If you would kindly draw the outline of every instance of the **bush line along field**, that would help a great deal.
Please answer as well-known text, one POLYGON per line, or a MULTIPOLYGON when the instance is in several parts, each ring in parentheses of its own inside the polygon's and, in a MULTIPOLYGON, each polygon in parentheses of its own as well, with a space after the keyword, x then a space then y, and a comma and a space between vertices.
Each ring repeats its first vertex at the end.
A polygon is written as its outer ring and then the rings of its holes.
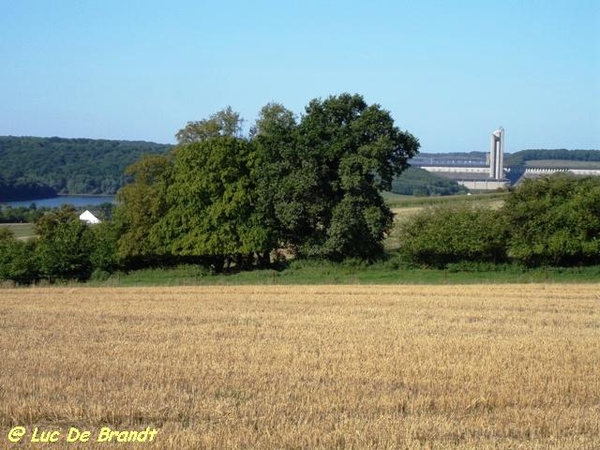
MULTIPOLYGON (((244 285, 318 285, 335 284, 358 285, 393 284, 460 284, 537 283, 597 283, 600 278, 600 267, 552 268, 527 269, 508 265, 494 266, 483 264, 455 264, 446 269, 432 269, 404 268, 396 258, 385 262, 368 265, 359 262, 355 266, 349 262, 341 264, 323 261, 292 261, 289 266, 280 271, 272 270, 257 270, 226 274, 211 274, 199 266, 185 265, 170 269, 166 268, 146 269, 125 273, 112 274, 108 279, 87 281, 85 285, 100 287, 192 286, 201 285, 229 286, 244 285)), ((71 286, 83 286, 83 284, 71 282, 71 286)))
MULTIPOLYGON (((118 430, 142 430, 148 427, 159 429, 153 447, 167 450, 260 448, 265 449, 505 449, 524 448, 585 450, 600 447, 600 308, 599 285, 525 285, 407 286, 273 286, 157 288, 37 288, 4 290, 0 304, 2 368, 0 375, 0 447, 5 448, 65 448, 64 439, 55 444, 9 443, 6 435, 13 426, 26 426, 28 439, 34 426, 64 433, 72 426, 92 431, 93 439, 103 426, 118 430)), ((69 444, 68 448, 130 448, 127 444, 88 443, 81 446, 69 444)))

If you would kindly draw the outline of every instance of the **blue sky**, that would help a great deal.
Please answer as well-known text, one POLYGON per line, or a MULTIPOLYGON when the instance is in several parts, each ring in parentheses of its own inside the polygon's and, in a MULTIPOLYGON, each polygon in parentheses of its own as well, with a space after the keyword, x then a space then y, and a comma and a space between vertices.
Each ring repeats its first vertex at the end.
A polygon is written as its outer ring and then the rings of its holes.
POLYGON ((490 133, 501 124, 506 130, 506 150, 512 152, 527 148, 600 148, 600 0, 494 1, 327 1, 256 1, 60 0, 0 0, 0 135, 50 136, 148 140, 172 144, 175 134, 187 121, 203 119, 229 104, 251 124, 264 104, 276 100, 300 116, 310 100, 344 92, 357 93, 389 110, 400 128, 411 132, 421 141, 421 152, 486 151, 490 133))

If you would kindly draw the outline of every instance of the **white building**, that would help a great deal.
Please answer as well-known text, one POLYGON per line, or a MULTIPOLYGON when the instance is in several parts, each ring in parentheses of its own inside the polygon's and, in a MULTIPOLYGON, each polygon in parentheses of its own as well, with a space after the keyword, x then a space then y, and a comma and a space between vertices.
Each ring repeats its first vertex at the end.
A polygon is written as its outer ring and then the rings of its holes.
POLYGON ((79 219, 82 221, 86 222, 86 224, 98 224, 102 222, 88 210, 84 211, 81 215, 80 213, 79 219))

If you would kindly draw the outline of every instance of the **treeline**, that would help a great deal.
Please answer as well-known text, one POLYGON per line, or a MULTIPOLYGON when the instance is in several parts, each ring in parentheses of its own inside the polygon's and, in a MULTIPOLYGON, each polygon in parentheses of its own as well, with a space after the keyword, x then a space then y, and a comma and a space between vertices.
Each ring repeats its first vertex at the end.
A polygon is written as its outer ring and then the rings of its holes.
MULTIPOLYGON (((397 254, 389 254, 384 266, 389 268, 424 267, 463 270, 489 270, 511 264, 526 267, 567 267, 600 264, 600 177, 578 178, 562 174, 546 178, 526 181, 518 188, 510 193, 503 207, 499 209, 482 208, 471 204, 431 207, 401 223, 397 230, 401 244, 397 254)), ((11 280, 16 283, 27 284, 43 279, 52 281, 67 280, 107 279, 114 271, 126 271, 140 267, 122 253, 124 223, 117 219, 92 226, 82 224, 72 207, 68 206, 47 212, 36 222, 36 232, 40 238, 26 241, 17 240, 7 228, 0 228, 0 280, 11 280)), ((158 267, 186 263, 203 264, 210 269, 211 258, 202 258, 189 254, 154 261, 158 267)))
POLYGON ((273 253, 283 249, 299 258, 315 258, 340 261, 346 258, 375 259, 383 255, 383 240, 393 227, 393 214, 379 193, 390 189, 393 178, 409 167, 407 161, 418 152, 419 144, 414 136, 397 128, 389 113, 377 105, 368 105, 360 95, 343 94, 311 101, 300 119, 280 104, 267 104, 261 111, 248 136, 242 135, 242 118, 228 107, 207 119, 189 123, 177 133, 179 145, 167 154, 144 156, 125 171, 132 181, 118 192, 119 203, 112 221, 89 227, 82 225, 73 210, 64 209, 44 215, 36 224, 37 241, 21 242, 4 233, 0 276, 20 283, 41 278, 52 280, 97 277, 112 271, 187 263, 202 264, 215 271, 268 266, 273 253))
POLYGON ((285 248, 297 256, 341 260, 348 257, 367 259, 376 258, 383 253, 383 239, 393 226, 393 215, 379 192, 391 189, 392 180, 409 166, 407 161, 417 153, 420 144, 414 136, 397 128, 389 113, 376 104, 368 105, 360 95, 344 94, 311 101, 300 119, 280 104, 272 103, 263 107, 248 136, 241 135, 242 118, 229 107, 204 120, 188 123, 177 135, 180 145, 168 155, 143 158, 127 170, 134 180, 119 192, 117 214, 123 226, 119 244, 119 255, 131 264, 150 265, 162 260, 181 259, 209 264, 218 271, 230 266, 241 267, 266 264, 272 251, 285 248))
MULTIPOLYGON (((39 207, 34 203, 32 203, 28 206, 22 206, 14 207, 9 205, 7 206, 0 205, 0 223, 31 223, 35 224, 41 217, 48 213, 52 212, 59 208, 51 207, 39 207)), ((82 207, 86 209, 93 209, 96 216, 103 220, 111 220, 115 205, 108 202, 99 204, 84 206, 82 207)))
POLYGON ((410 263, 421 266, 443 268, 458 264, 468 268, 480 264, 497 264, 516 263, 527 267, 596 265, 600 263, 600 177, 581 178, 561 174, 535 180, 525 180, 519 188, 509 194, 502 208, 495 210, 475 207, 471 205, 431 208, 417 214, 401 225, 399 233, 402 244, 401 254, 410 263))
POLYGON ((53 210, 47 207, 38 208, 34 203, 28 207, 21 206, 19 207, 4 206, 0 205, 0 223, 35 223, 45 214, 53 210))
POLYGON ((42 198, 50 194, 99 194, 114 195, 125 183, 124 170, 144 154, 163 154, 170 150, 173 146, 149 142, 106 140, 27 137, 0 136, 0 175, 6 195, 12 195, 5 198, 4 194, 0 194, 0 199, 8 200, 42 198))
POLYGON ((88 226, 79 219, 75 209, 70 205, 48 212, 38 219, 35 226, 36 239, 22 240, 16 239, 9 228, 0 227, 0 280, 11 280, 18 284, 29 284, 43 279, 52 282, 59 280, 74 280, 83 281, 88 279, 95 273, 95 277, 101 277, 121 268, 116 255, 117 230, 113 224, 108 222, 95 226, 88 226))
POLYGON ((391 190, 392 192, 403 195, 426 196, 439 196, 454 195, 468 192, 468 189, 454 181, 434 174, 422 169, 410 166, 407 170, 393 180, 391 190))
MULTIPOLYGON (((7 229, 0 230, 0 279, 29 284, 37 280, 102 279, 117 271, 195 263, 215 272, 265 267, 284 252, 300 259, 379 261, 386 258, 383 241, 393 230, 393 214, 380 193, 392 189, 393 180, 408 169, 408 161, 418 153, 419 141, 407 131, 401 131, 386 110, 366 103, 360 95, 345 94, 311 101, 300 119, 280 104, 272 103, 262 108, 248 135, 242 133, 242 118, 229 107, 203 120, 190 122, 176 134, 179 144, 165 154, 147 154, 128 167, 124 175, 129 182, 118 191, 118 207, 99 225, 85 226, 71 206, 48 212, 36 219, 35 230, 39 238, 26 241, 16 239, 7 229)), ((573 178, 560 175, 536 181, 529 180, 509 195, 503 207, 497 210, 463 207, 427 209, 403 222, 398 230, 401 244, 398 260, 409 265, 446 268, 452 265, 519 264, 526 266, 600 264, 600 178, 573 178)))
POLYGON ((527 161, 536 160, 557 160, 580 161, 600 161, 600 150, 578 150, 556 149, 527 149, 508 155, 505 159, 505 167, 525 165, 527 161))

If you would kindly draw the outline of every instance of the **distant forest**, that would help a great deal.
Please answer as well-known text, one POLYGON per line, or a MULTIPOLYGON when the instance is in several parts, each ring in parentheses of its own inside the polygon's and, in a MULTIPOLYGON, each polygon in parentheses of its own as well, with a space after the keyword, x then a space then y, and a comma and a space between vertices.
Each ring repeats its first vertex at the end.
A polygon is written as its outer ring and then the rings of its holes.
MULTIPOLYGON (((0 137, 0 201, 23 200, 51 197, 60 194, 80 194, 113 195, 125 184, 125 168, 132 164, 145 154, 164 154, 174 146, 150 142, 106 140, 27 137, 9 137, 0 137)), ((393 181, 392 191, 400 194, 421 196, 436 195, 450 195, 467 191, 455 182, 417 168, 411 168, 393 181)))
POLYGON ((555 160, 597 162, 600 162, 600 150, 578 150, 556 149, 527 149, 508 155, 505 159, 505 166, 520 166, 525 164, 529 161, 540 160, 555 160))
MULTIPOLYGON (((132 141, 27 137, 0 136, 0 201, 37 199, 63 194, 113 195, 126 183, 125 168, 137 161, 144 155, 167 153, 173 145, 141 141, 132 141)), ((392 191, 403 195, 451 195, 465 190, 455 182, 418 169, 410 169, 393 181, 392 191)), ((505 166, 521 166, 529 161, 540 160, 600 161, 600 150, 540 150, 525 150, 506 155, 505 166)), ((415 160, 455 163, 466 161, 485 160, 486 152, 419 154, 415 160)))
POLYGON ((53 196, 57 194, 95 194, 113 195, 125 182, 124 169, 146 154, 161 154, 167 152, 173 146, 142 141, 130 141, 79 139, 0 136, 0 200, 23 200, 53 196))

